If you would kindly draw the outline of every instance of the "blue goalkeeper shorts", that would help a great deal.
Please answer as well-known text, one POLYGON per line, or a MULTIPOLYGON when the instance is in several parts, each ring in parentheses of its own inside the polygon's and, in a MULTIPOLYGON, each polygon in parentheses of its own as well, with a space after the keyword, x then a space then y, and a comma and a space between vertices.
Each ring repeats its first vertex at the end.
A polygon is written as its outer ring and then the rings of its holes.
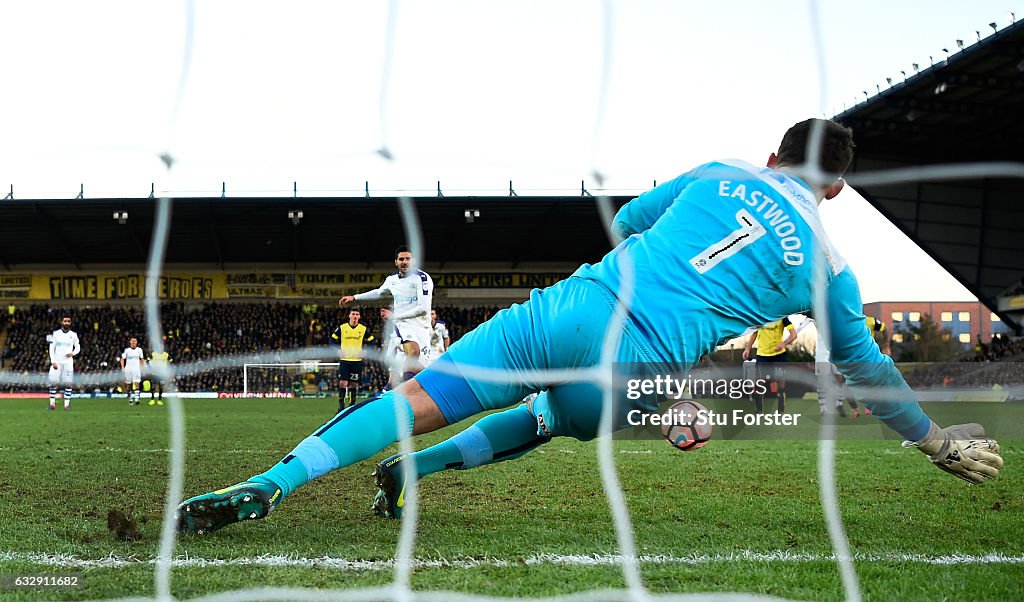
MULTIPOLYGON (((603 285, 583 278, 571 277, 545 289, 532 291, 528 301, 503 310, 452 345, 445 353, 415 378, 437 404, 448 423, 452 424, 484 411, 503 408, 518 403, 530 393, 541 392, 530 406, 538 421, 538 435, 569 436, 588 441, 597 435, 603 400, 603 388, 581 375, 564 377, 552 382, 537 371, 595 367, 600 363, 602 349, 617 300, 603 285)), ((613 358, 615 365, 601 369, 609 377, 618 365, 629 365, 634 374, 637 366, 658 367, 654 354, 634 325, 627 320, 613 358)), ((646 397, 628 404, 616 403, 615 429, 625 426, 625 412, 635 407, 652 411, 657 405, 657 399, 646 397)))

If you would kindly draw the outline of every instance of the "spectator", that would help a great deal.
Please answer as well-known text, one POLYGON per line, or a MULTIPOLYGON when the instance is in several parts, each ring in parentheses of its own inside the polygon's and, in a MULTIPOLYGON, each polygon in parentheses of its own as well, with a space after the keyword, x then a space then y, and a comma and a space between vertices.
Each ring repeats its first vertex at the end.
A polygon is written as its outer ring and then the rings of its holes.
MULTIPOLYGON (((205 363, 226 355, 256 355, 268 363, 279 362, 281 352, 308 346, 325 346, 331 330, 321 327, 338 319, 333 308, 306 313, 300 305, 280 303, 222 303, 195 305, 164 303, 161 309, 165 346, 173 351, 176 367, 205 363)), ((38 304, 15 310, 0 326, 7 328, 7 341, 0 353, 0 366, 14 373, 26 375, 45 372, 48 362, 45 341, 39 340, 62 312, 68 312, 79 329, 83 351, 76 360, 76 373, 89 374, 111 371, 119 361, 119 353, 127 336, 137 336, 141 347, 149 348, 144 311, 140 308, 129 306, 81 306, 63 307, 38 304)), ((177 378, 176 385, 180 391, 241 391, 243 387, 242 369, 233 367, 177 378)), ((446 318, 453 341, 498 311, 499 307, 438 307, 446 318)), ((373 362, 368 362, 367 387, 378 391, 387 381, 387 370, 373 362)), ((41 385, 16 385, 0 382, 0 390, 13 392, 39 389, 41 385)), ((381 324, 378 317, 371 314, 364 320, 370 332, 379 332, 381 324)), ((291 390, 288 382, 281 390, 291 390)))

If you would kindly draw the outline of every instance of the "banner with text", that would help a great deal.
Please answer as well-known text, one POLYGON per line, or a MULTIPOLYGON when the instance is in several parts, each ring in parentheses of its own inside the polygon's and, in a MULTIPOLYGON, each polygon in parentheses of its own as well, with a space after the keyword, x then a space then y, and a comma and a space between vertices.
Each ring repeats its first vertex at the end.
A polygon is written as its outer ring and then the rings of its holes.
MULTIPOLYGON (((128 274, 35 275, 31 277, 31 286, 28 298, 35 300, 113 300, 144 298, 146 278, 144 273, 128 274)), ((161 276, 158 285, 158 295, 162 300, 208 300, 228 298, 224 274, 168 274, 161 276)))
MULTIPOLYGON (((170 273, 160 277, 158 288, 160 299, 177 300, 273 299, 282 300, 305 299, 336 299, 344 295, 367 291, 378 287, 389 274, 384 272, 356 273, 232 272, 216 274, 192 274, 170 273)), ((97 273, 71 275, 0 275, 0 299, 51 300, 58 301, 127 300, 144 298, 146 277, 144 273, 113 274, 97 273)), ((436 289, 527 289, 548 287, 566 277, 566 273, 494 272, 452 272, 432 274, 436 289)))
POLYGON ((30 298, 30 291, 32 283, 32 275, 0 275, 0 299, 6 299, 13 300, 30 298))
MULTIPOLYGON (((379 287, 389 273, 228 273, 226 279, 228 298, 311 299, 335 299, 347 294, 355 294, 379 287)), ((473 289, 490 288, 501 289, 522 288, 527 289, 548 287, 569 275, 562 273, 492 272, 455 272, 432 274, 436 289, 473 289)))

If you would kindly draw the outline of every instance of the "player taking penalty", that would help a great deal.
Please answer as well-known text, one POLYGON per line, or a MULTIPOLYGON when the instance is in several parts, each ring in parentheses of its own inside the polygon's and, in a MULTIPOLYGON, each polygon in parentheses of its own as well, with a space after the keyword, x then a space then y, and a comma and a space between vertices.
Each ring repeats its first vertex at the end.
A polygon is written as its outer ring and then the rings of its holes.
MULTIPOLYGON (((891 359, 883 355, 865 327, 859 288, 851 270, 826 237, 818 215, 818 202, 838 196, 853 153, 852 132, 830 121, 812 119, 794 125, 762 168, 731 159, 704 164, 635 198, 617 212, 612 227, 624 239, 597 264, 583 264, 572 276, 546 289, 532 291, 529 300, 502 311, 452 345, 446 353, 417 376, 381 396, 346 409, 302 441, 275 466, 236 485, 185 500, 177 510, 180 531, 206 533, 242 520, 263 518, 304 483, 337 469, 369 458, 405 435, 426 433, 486 411, 500 409, 445 442, 417 453, 416 469, 420 476, 449 468, 469 468, 522 456, 556 436, 589 440, 597 436, 603 408, 603 390, 591 381, 549 383, 538 376, 544 370, 600 367, 606 333, 613 328, 622 335, 611 359, 615 363, 646 366, 654 374, 683 373, 719 344, 746 331, 813 308, 815 258, 826 258, 826 302, 833 358, 852 386, 886 392, 884 399, 866 400, 879 420, 925 454, 939 468, 974 484, 997 477, 1003 463, 998 446, 977 423, 941 428, 926 415, 891 359), (800 174, 812 135, 819 136, 820 155, 809 160, 830 176, 825 181, 807 181, 800 174), (633 291, 624 324, 617 319, 618 292, 633 291), (502 371, 508 378, 498 382, 473 376, 473 367, 502 371), (539 393, 529 404, 519 401, 533 392, 539 393)), ((402 455, 381 462, 377 507, 389 516, 401 515, 405 486, 402 455)), ((643 396, 627 405, 621 395, 612 427, 626 427, 624 410, 657 411, 656 396, 643 396)))
POLYGON ((427 273, 416 268, 412 253, 405 246, 397 247, 394 263, 399 272, 388 276, 379 288, 359 294, 343 296, 339 301, 339 306, 346 307, 354 301, 376 301, 387 295, 393 299, 392 314, 391 318, 395 334, 400 339, 405 355, 405 365, 403 369, 403 380, 407 380, 422 369, 421 352, 430 344, 431 322, 431 307, 433 291, 433 281, 427 273))

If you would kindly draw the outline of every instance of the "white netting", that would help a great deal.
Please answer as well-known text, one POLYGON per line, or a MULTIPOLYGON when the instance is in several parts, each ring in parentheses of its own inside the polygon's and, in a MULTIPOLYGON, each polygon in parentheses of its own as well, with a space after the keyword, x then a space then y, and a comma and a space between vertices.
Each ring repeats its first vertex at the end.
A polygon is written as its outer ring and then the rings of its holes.
POLYGON ((323 362, 315 360, 305 360, 300 362, 290 363, 243 363, 242 396, 289 395, 303 396, 318 395, 325 391, 324 385, 334 381, 339 364, 335 362, 323 362))
MULTIPOLYGON (((640 563, 625 499, 616 474, 612 437, 612 388, 610 367, 622 328, 611 327, 605 340, 601 365, 588 370, 545 373, 541 378, 550 382, 571 379, 591 379, 605 387, 605 407, 598 450, 602 479, 614 519, 619 555, 612 560, 621 565, 626 587, 620 590, 597 590, 561 596, 561 600, 585 602, 612 601, 732 599, 763 600, 769 597, 751 594, 655 594, 646 590, 640 572, 640 563)), ((589 143, 577 147, 576 168, 581 164, 599 185, 614 168, 614 161, 605 160, 609 107, 619 95, 643 92, 612 87, 616 48, 629 46, 617 42, 620 32, 613 3, 609 0, 596 8, 576 5, 592 21, 600 21, 594 47, 599 51, 583 69, 591 79, 592 88, 578 98, 575 104, 586 107, 592 117, 589 143)), ((352 600, 439 601, 506 600, 448 592, 413 591, 411 585, 418 514, 416 488, 413 484, 408 491, 390 587, 321 591, 279 588, 254 588, 205 596, 203 600, 352 600)), ((178 162, 195 165, 208 160, 201 151, 190 157, 187 135, 176 127, 191 98, 213 102, 191 88, 190 74, 202 51, 196 31, 203 18, 189 1, 182 12, 181 61, 170 94, 174 101, 166 104, 167 130, 150 149, 129 151, 159 162, 166 171, 160 178, 163 188, 173 191, 178 162)), ((403 7, 392 0, 385 15, 373 16, 380 27, 380 46, 367 53, 381 73, 376 101, 380 143, 367 144, 365 150, 318 154, 310 160, 328 163, 349 155, 376 155, 397 171, 407 159, 399 154, 392 138, 404 125, 391 118, 394 103, 411 102, 408 88, 395 89, 394 63, 402 58, 395 49, 403 7)), ((170 473, 164 510, 160 548, 155 567, 156 595, 161 600, 172 599, 171 569, 177 561, 174 510, 182 498, 185 451, 185 419, 181 399, 170 394, 170 473)), ((846 600, 860 600, 860 590, 838 508, 834 469, 835 447, 832 422, 823 421, 818 460, 821 499, 834 552, 831 557, 840 565, 846 600)), ((156 366, 155 374, 172 384, 174 374, 193 374, 216 369, 245 367, 248 391, 274 390, 283 384, 273 375, 302 373, 313 367, 307 357, 320 350, 303 349, 281 354, 279 360, 293 364, 250 365, 257 357, 225 357, 202 365, 156 366)), ((156 352, 164 349, 157 289, 163 266, 174 201, 168 195, 157 199, 158 212, 147 270, 146 286, 148 338, 156 352)), ((977 165, 935 166, 860 174, 853 181, 860 185, 987 176, 1024 177, 1024 166, 1011 163, 977 165)), ((804 89, 803 94, 818 95, 820 114, 827 114, 828 49, 821 36, 825 28, 817 2, 808 3, 807 22, 800 30, 813 38, 801 40, 814 57, 818 89, 804 89)), ((404 196, 399 204, 408 245, 419 260, 428 262, 413 202, 404 196)), ((620 302, 613 323, 618 327, 625 319, 634 291, 619 291, 620 302)), ((814 306, 824 306, 824 258, 816 257, 819 272, 814 306)), ((609 197, 596 196, 595 207, 608 227, 613 213, 609 197)), ((466 369, 465 376, 500 381, 507 376, 497 371, 466 369)), ((809 181, 821 183, 826 175, 814 164, 803 172, 809 181)), ((828 333, 825 311, 816 311, 818 332, 828 333)), ((405 436, 400 443, 401 452, 412 452, 411 439, 405 436)), ((820 139, 812 135, 810 156, 815 158, 820 139)), ((622 25, 626 33, 635 34, 635 22, 622 25)), ((704 159, 716 157, 717 152, 701 148, 704 159)), ((633 266, 621 265, 628 283, 633 266)), ((757 92, 739 90, 756 103, 757 92)), ((524 44, 529 44, 529 32, 518 32, 524 44)), ((473 147, 461 148, 462 155, 475 155, 473 147)), ((412 462, 404 463, 409 477, 415 469, 412 462)), ((316 77, 333 78, 327 67, 316 77)), ((118 381, 116 373, 95 379, 118 381)), ((411 161, 416 162, 416 146, 412 144, 411 161)), ((340 59, 328 56, 326 66, 340 59)), ((250 162, 259 165, 261 159, 250 156, 250 162)), ((411 18, 423 7, 413 7, 411 18)), ((611 244, 618 243, 608 229, 611 244)), ((501 114, 487 116, 501 121, 501 114)), ((516 87, 533 85, 524 81, 516 87)))

